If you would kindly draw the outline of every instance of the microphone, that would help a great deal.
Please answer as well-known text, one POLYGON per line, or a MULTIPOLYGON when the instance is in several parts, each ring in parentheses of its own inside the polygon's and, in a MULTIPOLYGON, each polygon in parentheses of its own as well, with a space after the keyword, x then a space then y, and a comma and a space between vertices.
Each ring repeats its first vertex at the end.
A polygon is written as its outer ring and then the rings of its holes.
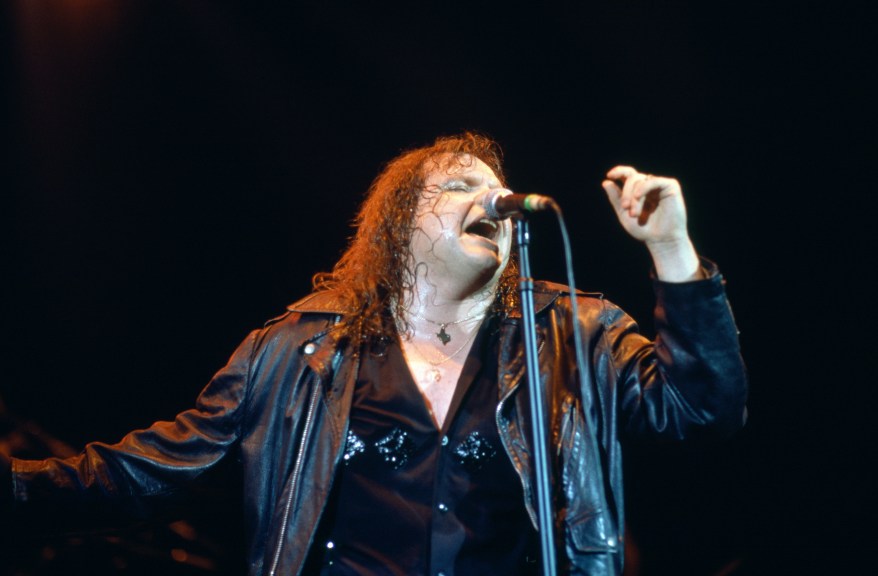
POLYGON ((516 194, 506 189, 492 189, 482 198, 482 205, 488 217, 493 220, 501 220, 516 216, 521 216, 527 213, 543 211, 553 209, 556 205, 555 201, 550 197, 534 194, 516 194))

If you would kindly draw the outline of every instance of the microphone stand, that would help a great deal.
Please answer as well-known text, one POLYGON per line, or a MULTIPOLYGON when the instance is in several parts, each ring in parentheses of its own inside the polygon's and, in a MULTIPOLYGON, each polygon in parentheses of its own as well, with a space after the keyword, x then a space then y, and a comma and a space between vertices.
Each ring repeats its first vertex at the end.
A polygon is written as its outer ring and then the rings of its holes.
POLYGON ((538 525, 543 571, 543 576, 556 576, 556 561, 555 554, 553 513, 550 486, 548 441, 546 435, 546 418, 545 395, 540 385, 540 380, 533 291, 534 283, 531 274, 529 256, 529 246, 530 238, 528 221, 523 217, 516 220, 516 241, 519 252, 520 279, 519 284, 528 387, 531 403, 531 424, 533 436, 533 459, 535 465, 538 525))

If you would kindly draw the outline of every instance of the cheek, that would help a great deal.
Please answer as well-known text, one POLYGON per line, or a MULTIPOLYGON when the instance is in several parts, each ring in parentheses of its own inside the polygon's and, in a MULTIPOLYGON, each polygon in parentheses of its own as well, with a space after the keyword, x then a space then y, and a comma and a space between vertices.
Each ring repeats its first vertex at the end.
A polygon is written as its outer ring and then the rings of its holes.
POLYGON ((503 221, 504 232, 503 235, 503 241, 501 249, 507 253, 511 252, 513 241, 514 228, 509 219, 503 221))
POLYGON ((436 238, 449 239, 454 239, 459 235, 460 221, 456 214, 448 213, 442 213, 440 214, 434 213, 426 217, 430 220, 427 224, 431 235, 436 238))
POLYGON ((418 214, 415 223, 416 230, 420 232, 423 235, 433 237, 437 236, 442 228, 442 223, 435 213, 434 213, 428 208, 418 214))
POLYGON ((416 225, 425 231, 438 235, 440 231, 453 230, 459 221, 459 216, 450 208, 447 198, 441 197, 436 199, 423 200, 418 208, 416 219, 416 225))

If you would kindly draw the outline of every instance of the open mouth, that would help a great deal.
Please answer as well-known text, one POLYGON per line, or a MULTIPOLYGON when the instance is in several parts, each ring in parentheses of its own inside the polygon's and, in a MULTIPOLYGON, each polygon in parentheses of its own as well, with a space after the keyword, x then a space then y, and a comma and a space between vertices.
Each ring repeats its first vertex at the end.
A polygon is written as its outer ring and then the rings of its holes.
POLYGON ((469 225, 465 230, 466 233, 482 237, 493 241, 497 234, 499 228, 496 222, 487 218, 483 218, 469 225))

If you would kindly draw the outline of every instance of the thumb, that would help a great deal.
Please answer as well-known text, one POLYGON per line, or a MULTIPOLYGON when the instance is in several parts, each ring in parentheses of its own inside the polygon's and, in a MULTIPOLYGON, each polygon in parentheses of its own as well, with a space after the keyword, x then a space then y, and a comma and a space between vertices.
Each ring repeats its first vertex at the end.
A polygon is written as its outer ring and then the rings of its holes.
POLYGON ((604 180, 601 185, 605 191, 610 202, 616 211, 621 210, 621 204, 622 190, 616 183, 611 180, 604 180))

